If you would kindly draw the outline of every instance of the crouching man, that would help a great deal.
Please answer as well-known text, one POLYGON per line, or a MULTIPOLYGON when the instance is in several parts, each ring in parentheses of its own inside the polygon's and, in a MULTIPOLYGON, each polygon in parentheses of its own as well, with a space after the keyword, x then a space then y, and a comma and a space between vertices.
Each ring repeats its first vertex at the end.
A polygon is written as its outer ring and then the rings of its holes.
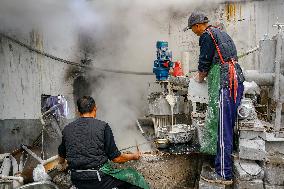
POLYGON ((114 188, 123 189, 136 189, 141 188, 148 189, 149 187, 141 174, 132 169, 113 169, 107 160, 110 160, 116 163, 123 163, 132 160, 138 160, 140 157, 140 151, 131 154, 121 153, 116 146, 111 128, 106 122, 96 119, 96 112, 97 110, 95 102, 93 98, 89 96, 85 96, 77 100, 77 106, 80 113, 80 118, 69 124, 64 128, 63 133, 62 142, 58 148, 58 153, 60 157, 59 168, 67 159, 68 166, 71 171, 71 181, 74 186, 79 189, 110 189, 114 188))

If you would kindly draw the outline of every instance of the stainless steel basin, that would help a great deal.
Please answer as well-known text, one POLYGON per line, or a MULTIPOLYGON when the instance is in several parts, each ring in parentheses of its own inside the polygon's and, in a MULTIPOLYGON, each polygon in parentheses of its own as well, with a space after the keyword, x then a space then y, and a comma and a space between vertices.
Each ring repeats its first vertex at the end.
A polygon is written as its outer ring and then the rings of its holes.
POLYGON ((46 181, 42 181, 44 182, 36 182, 24 185, 18 188, 19 189, 59 189, 54 183, 46 181))

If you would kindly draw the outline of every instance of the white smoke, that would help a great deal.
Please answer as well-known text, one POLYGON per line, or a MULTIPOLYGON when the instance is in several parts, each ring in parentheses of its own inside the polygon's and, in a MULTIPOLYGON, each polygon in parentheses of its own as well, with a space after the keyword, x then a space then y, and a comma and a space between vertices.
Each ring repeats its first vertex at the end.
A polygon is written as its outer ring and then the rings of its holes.
MULTIPOLYGON (((203 4, 210 1, 202 1, 198 2, 194 1, 176 0, 165 1, 159 0, 154 1, 128 0, 118 1, 109 0, 105 1, 93 1, 89 3, 93 6, 85 6, 86 9, 94 8, 102 21, 97 23, 101 28, 87 26, 87 33, 92 40, 94 52, 89 56, 92 56, 96 67, 110 68, 116 70, 128 70, 146 72, 152 72, 153 62, 156 57, 155 46, 157 40, 169 40, 169 20, 175 17, 187 17, 196 8, 205 7, 203 4)), ((154 80, 155 76, 134 76, 105 73, 105 79, 101 81, 99 88, 94 87, 94 96, 101 107, 98 111, 98 117, 111 123, 119 148, 135 145, 135 139, 140 143, 145 142, 142 136, 137 129, 135 121, 138 117, 142 117, 145 113, 147 105, 147 83, 154 80)), ((90 12, 88 11, 82 11, 77 10, 76 12, 90 12)), ((144 150, 149 150, 144 145, 144 150)))
MULTIPOLYGON (((198 1, 194 0, 154 0, 150 1, 146 0, 88 0, 40 0, 2 0, 0 3, 0 31, 19 31, 28 32, 34 29, 41 31, 47 44, 46 50, 58 56, 69 59, 82 50, 82 46, 87 46, 88 55, 93 61, 94 66, 99 67, 121 70, 128 70, 146 72, 152 72, 152 68, 155 57, 155 44, 157 40, 169 40, 169 22, 172 18, 177 20, 188 16, 194 9, 198 8, 215 7, 221 0, 209 1, 211 0, 202 0, 198 1), (83 40, 83 45, 79 35, 88 40, 83 40), (65 49, 69 49, 68 53, 65 49)), ((135 144, 135 140, 142 142, 143 138, 136 129, 135 120, 139 117, 144 115, 146 105, 147 85, 149 81, 154 81, 154 76, 135 76, 104 73, 104 80, 101 79, 99 85, 92 86, 94 93, 93 95, 98 105, 98 118, 109 122, 114 132, 119 147, 127 147, 135 144)), ((96 76, 98 72, 94 71, 93 75, 96 76)))

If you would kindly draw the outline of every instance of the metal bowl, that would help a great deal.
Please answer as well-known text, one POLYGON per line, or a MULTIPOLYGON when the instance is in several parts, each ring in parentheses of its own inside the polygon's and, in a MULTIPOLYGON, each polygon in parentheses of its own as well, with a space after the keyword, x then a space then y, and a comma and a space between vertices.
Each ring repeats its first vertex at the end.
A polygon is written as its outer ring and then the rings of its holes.
POLYGON ((54 183, 47 181, 43 181, 41 182, 36 182, 25 185, 22 186, 17 189, 59 189, 54 183))
POLYGON ((166 139, 159 138, 155 140, 156 147, 159 148, 168 148, 169 146, 169 141, 170 140, 166 139))
POLYGON ((186 143, 190 141, 191 140, 193 136, 193 132, 191 131, 187 131, 183 132, 169 132, 168 134, 168 138, 171 144, 172 143, 177 144, 180 143, 186 143))

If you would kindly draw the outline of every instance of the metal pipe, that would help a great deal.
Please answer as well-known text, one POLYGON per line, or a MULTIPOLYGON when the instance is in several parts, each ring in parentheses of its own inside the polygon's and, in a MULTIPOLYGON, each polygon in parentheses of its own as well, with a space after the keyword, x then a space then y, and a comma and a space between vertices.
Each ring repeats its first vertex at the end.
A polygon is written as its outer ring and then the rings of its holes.
POLYGON ((13 179, 13 177, 10 178, 13 180, 13 188, 17 188, 23 185, 23 177, 20 176, 22 171, 23 157, 23 153, 20 158, 20 163, 18 164, 17 160, 11 155, 10 154, 10 158, 12 162, 13 172, 13 176, 17 179, 13 179))
POLYGON ((23 185, 23 181, 24 181, 23 177, 19 176, 12 176, 0 175, 0 178, 6 180, 12 180, 13 182, 12 181, 13 188, 17 188, 23 185))
POLYGON ((12 186, 13 184, 13 188, 18 188, 22 186, 23 184, 23 177, 17 177, 20 179, 13 179, 12 186))
POLYGON ((244 74, 244 78, 245 76, 246 81, 250 82, 253 81, 257 83, 258 85, 263 86, 272 86, 274 83, 274 74, 272 73, 260 73, 259 71, 255 70, 247 70, 243 72, 244 74))
POLYGON ((276 109, 276 113, 274 130, 277 132, 276 135, 277 137, 279 130, 280 132, 281 124, 281 120, 282 104, 280 101, 280 68, 282 67, 280 67, 282 42, 282 37, 280 33, 281 31, 277 34, 276 57, 275 60, 275 77, 274 90, 274 94, 273 96, 276 102, 277 102, 276 109))
POLYGON ((14 175, 19 172, 17 160, 11 155, 10 154, 10 158, 12 163, 13 175, 14 175))
POLYGON ((16 180, 22 183, 23 183, 23 177, 17 176, 10 176, 0 175, 0 178, 3 179, 12 180, 16 180))
POLYGON ((21 171, 22 173, 23 169, 24 164, 23 166, 24 160, 24 154, 23 152, 20 158, 20 162, 18 166, 20 167, 18 169, 20 173, 21 171))
POLYGON ((254 47, 253 49, 249 50, 246 52, 238 56, 238 59, 242 58, 258 50, 259 50, 259 46, 254 47))
POLYGON ((9 157, 10 156, 8 156, 4 158, 0 171, 1 175, 5 176, 9 176, 10 171, 11 167, 11 161, 9 157))
POLYGON ((190 71, 190 63, 189 65, 190 61, 190 53, 188 52, 184 52, 186 51, 182 52, 181 56, 182 68, 183 72, 185 75, 189 73, 190 71))
POLYGON ((277 137, 279 133, 278 132, 280 131, 281 125, 281 119, 282 105, 282 101, 281 103, 279 99, 276 105, 276 106, 275 115, 276 113, 275 118, 274 129, 276 132, 276 137, 277 137))
POLYGON ((157 136, 157 122, 155 118, 153 117, 152 116, 152 120, 154 124, 154 128, 155 136, 157 136))
POLYGON ((138 120, 136 120, 136 122, 143 136, 144 132, 144 131, 141 126, 138 120))
POLYGON ((42 159, 29 149, 24 145, 20 146, 28 153, 33 157, 40 163, 43 164, 44 162, 42 159))
POLYGON ((275 100, 278 101, 279 101, 279 97, 280 93, 279 95, 280 85, 279 87, 280 81, 280 68, 281 54, 282 42, 282 38, 280 34, 277 34, 277 40, 276 51, 275 66, 275 70, 274 87, 274 95, 273 95, 275 100))
POLYGON ((43 165, 45 165, 59 158, 59 157, 60 156, 56 155, 54 156, 53 156, 46 160, 44 160, 43 165))
POLYGON ((22 186, 19 188, 17 189, 25 189, 36 188, 40 189, 42 188, 46 188, 59 189, 58 186, 57 186, 53 183, 49 181, 42 181, 38 182, 34 182, 29 184, 24 184, 26 185, 22 186))
MULTIPOLYGON (((258 85, 267 86, 274 86, 274 92, 273 97, 276 102, 276 115, 274 125, 274 131, 279 132, 281 128, 281 120, 282 104, 284 101, 284 77, 280 72, 280 62, 278 61, 279 57, 279 55, 277 59, 276 57, 275 66, 275 73, 260 73, 259 71, 253 70, 248 70, 244 72, 244 75, 246 79, 246 81, 255 81, 258 85)), ((276 132, 276 136, 278 135, 276 132)))
MULTIPOLYGON (((246 81, 250 82, 253 81, 257 83, 258 85, 263 86, 272 86, 274 85, 275 77, 275 73, 262 73, 256 70, 247 70, 243 72, 245 73, 244 74, 246 81)), ((279 93, 282 95, 284 95, 284 77, 281 73, 279 76, 279 93)))

